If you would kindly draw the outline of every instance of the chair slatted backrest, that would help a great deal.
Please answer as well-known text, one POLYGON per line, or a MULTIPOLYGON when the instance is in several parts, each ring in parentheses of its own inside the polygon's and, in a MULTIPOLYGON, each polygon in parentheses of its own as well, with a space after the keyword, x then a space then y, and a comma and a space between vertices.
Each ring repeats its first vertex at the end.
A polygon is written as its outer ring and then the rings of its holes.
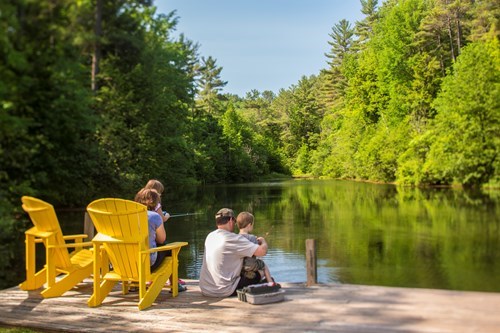
MULTIPOLYGON (((140 252, 149 249, 148 236, 148 223, 147 210, 146 206, 132 201, 113 198, 107 198, 94 201, 86 207, 98 233, 109 237, 109 241, 102 241, 102 237, 99 238, 102 242, 115 272, 124 279, 128 279, 135 280, 139 278, 139 260, 141 260, 140 252)), ((144 267, 149 267, 149 256, 146 256, 146 261, 144 267)))
MULTIPOLYGON (((61 245, 65 244, 62 231, 54 208, 52 205, 39 199, 27 196, 23 196, 21 199, 22 203, 22 207, 29 215, 31 220, 35 227, 30 229, 26 232, 38 237, 45 233, 53 233, 53 237, 50 238, 51 245, 61 245)), ((56 267, 61 268, 66 268, 71 267, 71 263, 69 253, 67 248, 59 248, 54 251, 54 257, 53 257, 56 267)), ((46 243, 45 246, 50 245, 46 243)))

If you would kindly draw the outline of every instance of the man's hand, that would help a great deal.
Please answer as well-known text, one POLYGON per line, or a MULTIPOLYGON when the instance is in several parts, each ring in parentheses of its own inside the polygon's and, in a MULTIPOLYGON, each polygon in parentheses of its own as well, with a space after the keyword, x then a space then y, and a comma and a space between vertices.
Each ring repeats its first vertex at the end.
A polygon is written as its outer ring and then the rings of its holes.
POLYGON ((258 237, 257 240, 259 246, 255 252, 254 255, 259 257, 267 254, 268 246, 267 242, 266 241, 263 237, 258 237))

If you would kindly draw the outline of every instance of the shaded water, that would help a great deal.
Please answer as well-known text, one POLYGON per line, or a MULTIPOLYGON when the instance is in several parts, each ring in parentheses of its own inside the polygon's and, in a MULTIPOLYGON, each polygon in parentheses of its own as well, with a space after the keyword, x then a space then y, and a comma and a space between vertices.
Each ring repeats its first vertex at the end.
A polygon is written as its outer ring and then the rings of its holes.
MULTIPOLYGON (((172 213, 197 213, 193 215, 174 217, 166 224, 168 241, 189 241, 189 246, 181 250, 179 277, 198 279, 202 260, 204 239, 209 232, 215 229, 214 212, 223 207, 233 208, 236 213, 244 210, 252 212, 256 219, 254 233, 266 237, 270 247, 268 255, 264 258, 276 280, 286 282, 302 282, 306 281, 305 262, 305 239, 316 239, 319 282, 331 282, 375 285, 500 292, 500 192, 471 193, 455 189, 438 189, 420 190, 392 186, 329 180, 293 180, 281 182, 269 182, 248 184, 177 188, 175 193, 164 193, 163 208, 172 213)), ((65 232, 82 232, 83 215, 59 213, 62 227, 65 232)))

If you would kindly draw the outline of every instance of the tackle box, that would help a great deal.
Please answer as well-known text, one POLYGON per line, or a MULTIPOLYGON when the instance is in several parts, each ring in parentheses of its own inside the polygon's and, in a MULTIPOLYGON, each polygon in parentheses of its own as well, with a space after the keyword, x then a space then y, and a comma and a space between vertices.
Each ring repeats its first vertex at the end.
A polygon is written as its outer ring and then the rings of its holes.
POLYGON ((270 285, 266 284, 254 285, 249 286, 237 291, 237 295, 239 300, 245 302, 256 305, 272 303, 279 302, 284 300, 284 292, 279 284, 270 285))

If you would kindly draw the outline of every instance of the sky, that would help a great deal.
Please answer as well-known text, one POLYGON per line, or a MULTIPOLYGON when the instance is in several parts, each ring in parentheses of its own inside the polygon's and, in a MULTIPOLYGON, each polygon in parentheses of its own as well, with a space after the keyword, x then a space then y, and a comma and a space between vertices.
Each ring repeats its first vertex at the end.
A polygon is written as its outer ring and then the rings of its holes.
POLYGON ((298 83, 302 76, 317 75, 320 70, 327 67, 327 59, 325 54, 331 50, 328 42, 331 38, 332 27, 342 19, 348 20, 352 25, 363 18, 360 0, 155 0, 159 13, 169 13, 175 10, 179 21, 175 33, 183 33, 187 39, 199 44, 199 55, 206 58, 210 56, 216 59, 216 64, 222 68, 221 79, 228 82, 222 92, 236 94, 243 97, 253 89, 260 91, 270 90, 277 94, 280 89, 287 89, 298 83))

